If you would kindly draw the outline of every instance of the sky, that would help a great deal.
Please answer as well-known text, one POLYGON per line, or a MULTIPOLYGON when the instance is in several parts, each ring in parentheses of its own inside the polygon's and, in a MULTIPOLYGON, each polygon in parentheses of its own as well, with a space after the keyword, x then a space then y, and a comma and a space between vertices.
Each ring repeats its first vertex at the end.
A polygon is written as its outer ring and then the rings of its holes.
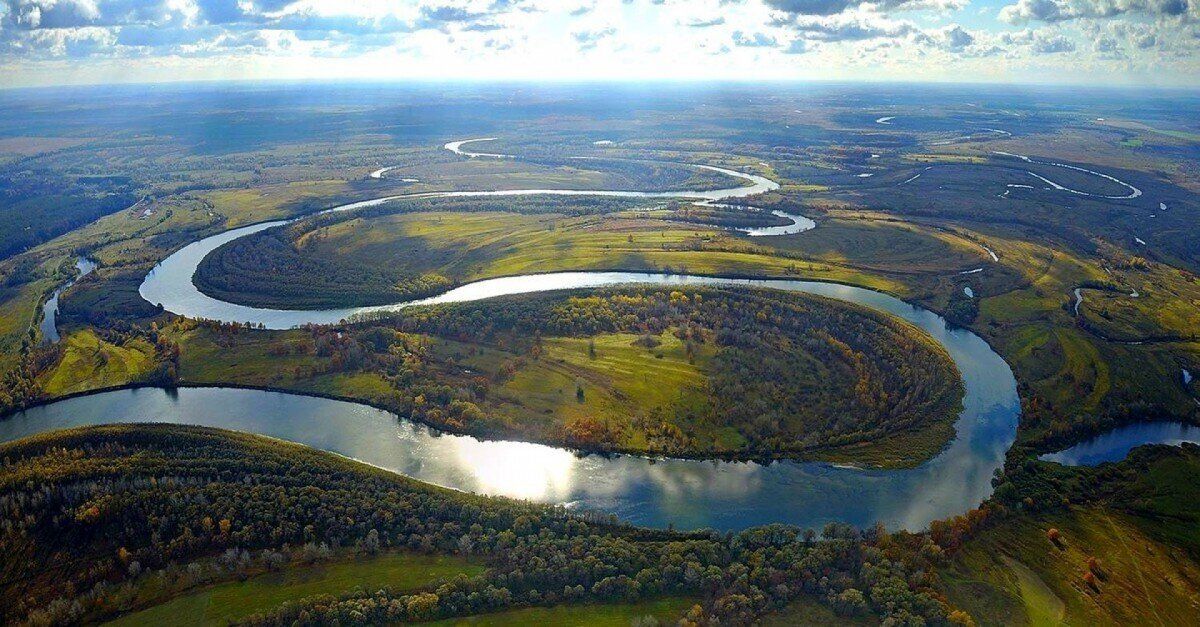
POLYGON ((1200 0, 673 0, 0 0, 0 87, 198 80, 330 79, 607 81, 612 80, 830 80, 1085 84, 1164 87, 1200 87, 1200 0))

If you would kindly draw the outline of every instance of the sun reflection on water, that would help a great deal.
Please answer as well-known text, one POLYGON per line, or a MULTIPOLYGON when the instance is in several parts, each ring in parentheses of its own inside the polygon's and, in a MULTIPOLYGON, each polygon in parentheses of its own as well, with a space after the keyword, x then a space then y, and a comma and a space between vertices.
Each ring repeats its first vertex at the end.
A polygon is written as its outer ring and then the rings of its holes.
POLYGON ((473 478, 475 485, 473 491, 516 498, 543 501, 556 501, 567 498, 571 493, 578 459, 569 451, 525 442, 481 442, 472 438, 453 438, 454 453, 463 472, 473 478))

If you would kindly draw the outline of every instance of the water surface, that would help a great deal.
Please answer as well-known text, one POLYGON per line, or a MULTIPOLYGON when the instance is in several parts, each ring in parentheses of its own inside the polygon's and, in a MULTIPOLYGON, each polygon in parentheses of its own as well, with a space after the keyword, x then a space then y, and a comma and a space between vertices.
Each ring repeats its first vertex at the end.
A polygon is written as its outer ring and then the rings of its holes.
MULTIPOLYGON (((880 521, 892 528, 922 529, 931 521, 958 514, 978 504, 991 493, 990 480, 1015 437, 1019 405, 1014 377, 1007 365, 982 339, 965 330, 950 327, 942 317, 884 294, 850 286, 808 281, 736 279, 635 272, 565 272, 497 278, 464 285, 433 298, 382 306, 305 311, 253 308, 217 300, 198 291, 192 281, 197 266, 206 255, 226 242, 284 223, 276 221, 239 228, 195 242, 165 259, 147 277, 139 290, 146 299, 180 315, 234 322, 249 322, 277 329, 391 312, 414 305, 469 301, 504 295, 629 284, 670 285, 736 285, 809 293, 855 303, 893 314, 926 331, 946 349, 961 373, 965 388, 964 408, 955 425, 957 437, 935 459, 911 470, 863 470, 821 463, 778 462, 773 464, 588 456, 549 446, 441 434, 379 410, 352 403, 271 392, 215 388, 120 391, 71 399, 26 411, 0 424, 0 439, 11 439, 54 428, 111 422, 163 421, 221 427, 278 437, 338 453, 429 482, 458 489, 611 512, 634 523, 660 527, 736 529, 777 522, 816 527, 834 519, 864 526, 880 521)), ((711 166, 696 166, 746 180, 748 186, 706 191, 650 192, 607 190, 516 190, 399 195, 346 205, 330 211, 344 211, 412 197, 587 195, 690 199, 709 204, 777 189, 778 185, 764 177, 711 166)), ((463 142, 451 142, 446 148, 471 157, 499 156, 462 151, 463 142)), ((798 219, 781 229, 812 228, 798 219)))
MULTIPOLYGON (((862 526, 882 522, 892 528, 921 529, 933 520, 963 513, 991 494, 991 478, 1015 437, 1019 405, 1014 378, 1006 363, 978 336, 950 325, 936 314, 880 293, 856 287, 811 281, 749 280, 644 273, 576 272, 501 278, 469 284, 422 302, 461 302, 508 294, 625 284, 670 285, 739 285, 810 293, 859 304, 896 315, 929 333, 950 355, 962 375, 965 389, 964 408, 955 424, 956 438, 934 460, 910 470, 863 470, 820 463, 779 462, 771 464, 591 456, 579 457, 567 450, 536 444, 478 440, 469 437, 439 434, 385 412, 352 403, 271 392, 213 388, 184 389, 172 394, 159 390, 120 391, 72 399, 28 410, 0 424, 0 439, 10 439, 53 428, 112 422, 162 421, 212 426, 264 434, 328 450, 443 486, 611 512, 634 523, 659 527, 736 529, 776 522, 817 527, 835 519, 862 526)), ((251 310, 205 297, 207 318, 250 319, 279 328, 311 321, 334 321, 350 313, 369 313, 390 308, 320 311, 251 310), (258 318, 225 317, 254 313, 258 318)), ((196 316, 192 302, 171 302, 171 310, 196 316)))
POLYGON ((1055 453, 1042 455, 1039 459, 1074 466, 1084 465, 1090 466, 1123 460, 1131 450, 1139 446, 1150 444, 1178 445, 1184 442, 1200 443, 1200 427, 1174 422, 1154 422, 1127 425, 1055 453))
POLYGON ((73 279, 69 281, 55 291, 42 307, 43 316, 39 326, 43 343, 47 344, 59 341, 60 337, 57 330, 57 318, 59 298, 61 294, 75 284, 79 279, 93 271, 97 267, 97 263, 80 256, 76 261, 75 266, 79 274, 73 279))

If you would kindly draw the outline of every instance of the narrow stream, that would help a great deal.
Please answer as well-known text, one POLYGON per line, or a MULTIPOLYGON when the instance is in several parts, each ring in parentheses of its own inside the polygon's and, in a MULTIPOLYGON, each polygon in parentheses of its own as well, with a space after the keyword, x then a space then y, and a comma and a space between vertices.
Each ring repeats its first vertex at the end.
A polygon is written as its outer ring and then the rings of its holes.
POLYGON ((95 262, 79 256, 76 261, 75 266, 79 274, 73 279, 69 281, 55 291, 42 307, 42 320, 39 326, 43 344, 51 344, 59 341, 60 337, 57 330, 57 318, 59 297, 77 281, 94 270, 98 266, 95 262))

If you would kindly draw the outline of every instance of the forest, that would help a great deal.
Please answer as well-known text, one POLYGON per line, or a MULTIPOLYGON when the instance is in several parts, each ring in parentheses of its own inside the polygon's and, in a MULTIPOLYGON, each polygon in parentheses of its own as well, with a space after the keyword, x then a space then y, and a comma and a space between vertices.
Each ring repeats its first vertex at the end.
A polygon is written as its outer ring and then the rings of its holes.
POLYGON ((77 174, 46 179, 36 163, 26 163, 19 160, 13 163, 0 163, 0 261, 104 216, 129 207, 138 200, 139 184, 128 175, 77 174))
POLYGON ((604 515, 566 512, 563 508, 487 498, 440 489, 323 452, 257 436, 196 427, 157 425, 110 426, 61 431, 0 446, 0 508, 4 513, 0 547, 6 555, 0 593, 3 620, 43 624, 99 620, 161 601, 199 585, 327 558, 335 552, 351 551, 366 555, 387 551, 463 556, 484 561, 488 570, 476 577, 461 576, 433 588, 403 593, 386 587, 296 600, 246 620, 247 625, 373 624, 475 615, 521 607, 680 596, 696 599, 685 625, 717 620, 724 624, 743 624, 800 598, 815 598, 844 616, 875 615, 895 625, 942 624, 958 616, 931 590, 930 565, 942 552, 925 536, 830 524, 819 533, 776 524, 735 533, 656 531, 625 526, 604 515))

